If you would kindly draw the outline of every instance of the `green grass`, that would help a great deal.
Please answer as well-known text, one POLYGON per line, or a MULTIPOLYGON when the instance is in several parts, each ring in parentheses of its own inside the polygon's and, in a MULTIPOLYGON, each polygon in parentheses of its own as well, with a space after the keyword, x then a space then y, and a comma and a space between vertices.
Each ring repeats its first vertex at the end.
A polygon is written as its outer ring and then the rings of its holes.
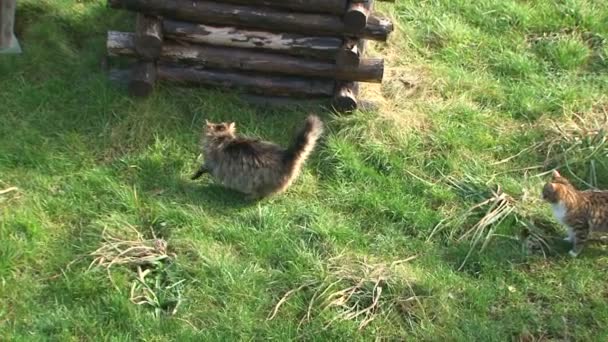
POLYGON ((513 339, 604 340, 608 337, 607 251, 600 246, 589 247, 578 259, 571 259, 561 238, 564 233, 539 198, 545 172, 557 167, 580 187, 608 188, 608 169, 603 120, 608 110, 608 2, 576 0, 485 0, 399 1, 395 4, 378 4, 378 9, 394 18, 397 28, 388 45, 372 43, 371 54, 387 56, 385 84, 364 87, 364 95, 379 102, 378 108, 341 116, 319 111, 329 129, 296 184, 285 195, 252 204, 204 179, 196 183, 187 179, 196 166, 198 134, 204 120, 234 120, 241 132, 287 144, 290 132, 305 118, 306 110, 256 109, 223 92, 161 86, 149 100, 134 100, 108 82, 100 67, 107 29, 130 30, 134 20, 128 13, 107 9, 103 0, 19 0, 16 27, 25 54, 0 57, 0 190, 15 186, 19 189, 0 196, 0 334, 3 340, 182 340, 369 340, 374 338, 420 340, 505 341, 513 339), (126 267, 113 267, 110 273, 95 267, 88 271, 92 253, 103 244, 103 230, 125 239, 134 237, 129 227, 137 229, 145 238, 162 237, 177 258, 153 269, 159 280, 160 312, 150 305, 135 305, 128 299, 136 273, 126 267), (476 235, 470 231, 492 205, 474 206, 492 197, 499 187, 507 195, 510 212, 503 220, 479 227, 476 235), (365 314, 349 320, 334 320, 350 307, 363 308, 373 304, 378 285, 383 288, 373 320, 359 332, 365 314), (525 228, 547 243, 542 254, 537 239, 523 245, 519 238, 525 228), (339 306, 330 294, 355 286, 357 290, 339 306), (182 299, 174 315, 169 314, 178 295, 182 299), (391 267, 391 263, 414 256, 413 260, 391 267), (283 297, 274 319, 266 320, 283 297), (179 289, 166 287, 181 281, 179 289))

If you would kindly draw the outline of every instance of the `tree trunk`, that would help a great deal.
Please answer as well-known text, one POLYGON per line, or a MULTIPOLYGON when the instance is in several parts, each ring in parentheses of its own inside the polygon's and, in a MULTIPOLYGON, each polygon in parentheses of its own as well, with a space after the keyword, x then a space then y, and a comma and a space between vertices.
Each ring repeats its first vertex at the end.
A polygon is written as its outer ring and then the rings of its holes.
POLYGON ((334 59, 342 44, 342 39, 333 37, 319 37, 290 34, 272 33, 260 31, 255 31, 232 27, 219 27, 168 20, 163 20, 163 33, 169 38, 204 44, 225 46, 263 50, 268 50, 298 56, 306 56, 321 59, 334 59))
POLYGON ((333 107, 339 112, 349 112, 355 110, 358 106, 358 102, 357 98, 359 89, 357 82, 347 82, 345 83, 340 83, 336 88, 332 103, 333 107))
POLYGON ((135 49, 140 57, 144 60, 151 61, 158 59, 161 51, 163 41, 162 34, 162 24, 159 18, 138 13, 136 19, 136 24, 135 49))
POLYGON ((132 96, 141 97, 146 97, 152 93, 157 77, 157 71, 154 62, 140 62, 133 68, 128 86, 129 92, 132 96))
MULTIPOLYGON (((235 69, 247 71, 254 71, 273 74, 273 73, 299 76, 318 77, 367 82, 382 82, 384 64, 382 59, 374 59, 362 60, 359 65, 342 66, 330 61, 320 61, 278 54, 253 51, 248 49, 233 48, 204 45, 185 45, 167 42, 163 44, 160 60, 175 63, 197 65, 220 69, 235 69)), ((133 43, 129 39, 129 33, 109 33, 107 46, 109 55, 135 56, 136 52, 132 49, 133 43)))
POLYGON ((346 8, 347 0, 220 0, 216 2, 221 2, 255 6, 266 7, 271 7, 289 10, 297 12, 327 13, 337 15, 343 15, 346 8))
POLYGON ((11 48, 15 44, 14 39, 14 23, 16 4, 16 0, 0 0, 0 49, 7 49, 11 48))
POLYGON ((367 0, 360 2, 351 2, 348 7, 343 19, 347 30, 350 32, 358 32, 362 30, 366 27, 369 15, 370 15, 373 4, 373 0, 367 0))
MULTIPOLYGON (((216 25, 230 25, 260 29, 264 29, 277 32, 291 32, 309 35, 338 36, 349 34, 377 40, 385 40, 392 29, 392 23, 377 20, 375 25, 368 27, 357 33, 348 32, 341 17, 337 16, 320 14, 298 13, 267 8, 261 10, 257 7, 225 4, 206 1, 178 0, 169 1, 161 0, 108 0, 108 4, 114 8, 122 8, 151 15, 158 15, 174 19, 216 25)), ((373 17, 368 18, 369 22, 373 17)))
POLYGON ((157 69, 159 79, 166 81, 173 82, 185 85, 204 86, 211 86, 225 88, 237 88, 249 93, 265 95, 302 97, 317 96, 330 96, 333 94, 335 81, 327 79, 319 79, 279 76, 267 76, 262 74, 242 73, 209 69, 202 67, 191 67, 177 66, 165 64, 159 64, 157 69))

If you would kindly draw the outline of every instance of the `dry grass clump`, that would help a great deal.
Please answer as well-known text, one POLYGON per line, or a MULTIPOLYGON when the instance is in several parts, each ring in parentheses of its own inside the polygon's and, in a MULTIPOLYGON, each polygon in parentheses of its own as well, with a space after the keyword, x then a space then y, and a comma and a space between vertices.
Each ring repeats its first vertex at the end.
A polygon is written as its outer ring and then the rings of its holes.
POLYGON ((151 239, 144 239, 142 234, 137 231, 134 227, 129 227, 137 236, 133 239, 125 239, 114 237, 105 228, 102 234, 103 243, 100 248, 89 254, 94 258, 89 267, 89 269, 95 266, 108 269, 115 265, 122 265, 136 267, 154 265, 165 260, 168 260, 176 255, 171 256, 167 254, 167 241, 155 238, 151 239))
POLYGON ((130 299, 132 303, 139 305, 146 305, 152 307, 157 317, 163 312, 175 314, 181 302, 181 292, 185 279, 177 280, 172 267, 176 255, 167 251, 168 245, 166 241, 153 235, 153 239, 146 239, 135 227, 127 226, 136 235, 130 239, 113 236, 105 228, 102 234, 103 241, 101 246, 89 255, 94 258, 89 266, 89 270, 93 268, 105 268, 109 278, 119 292, 121 290, 112 279, 110 268, 117 266, 122 266, 136 272, 130 286, 130 299))
POLYGON ((3 188, 3 183, 0 179, 0 204, 5 203, 7 203, 19 197, 19 190, 18 188, 13 186, 9 186, 5 188, 3 188))
POLYGON ((493 237, 499 236, 503 237, 503 235, 497 234, 496 231, 500 224, 510 217, 518 218, 516 210, 516 201, 513 197, 506 193, 498 186, 494 189, 485 184, 480 186, 478 180, 471 177, 463 181, 458 181, 452 177, 447 177, 446 182, 465 196, 477 199, 477 203, 470 207, 463 213, 447 219, 440 221, 430 233, 426 241, 430 241, 435 235, 447 231, 449 240, 455 240, 459 242, 470 241, 470 247, 466 256, 458 270, 462 270, 472 253, 476 250, 483 252, 490 242, 493 237), (466 225, 470 220, 479 217, 474 225, 466 225))
POLYGON ((556 168, 565 167, 573 177, 577 178, 578 181, 592 188, 597 187, 598 167, 604 170, 608 169, 606 162, 607 145, 608 141, 606 134, 608 127, 608 105, 596 106, 592 112, 584 116, 573 113, 572 118, 567 120, 550 120, 542 125, 549 127, 546 136, 540 147, 545 155, 544 166, 552 165, 556 168), (586 180, 576 175, 572 170, 574 165, 585 168, 588 172, 586 180))
POLYGON ((327 276, 323 280, 306 282, 302 285, 285 293, 275 306, 269 315, 268 320, 274 319, 277 315, 281 306, 288 301, 291 296, 302 290, 307 289, 312 295, 308 303, 306 314, 300 319, 300 324, 310 321, 314 313, 319 316, 330 316, 324 325, 325 330, 336 321, 354 320, 359 323, 359 330, 363 329, 380 316, 389 315, 394 312, 410 314, 410 319, 415 317, 416 308, 425 315, 422 303, 411 285, 412 277, 404 265, 416 257, 412 257, 388 263, 380 262, 370 262, 367 258, 353 260, 344 256, 339 256, 329 260, 326 272, 327 276))

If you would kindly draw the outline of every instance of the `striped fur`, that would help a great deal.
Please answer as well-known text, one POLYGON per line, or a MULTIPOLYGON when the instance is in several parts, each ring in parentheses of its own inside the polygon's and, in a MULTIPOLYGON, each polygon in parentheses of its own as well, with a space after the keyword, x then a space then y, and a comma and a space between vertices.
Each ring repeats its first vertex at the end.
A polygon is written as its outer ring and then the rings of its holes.
POLYGON ((192 177, 192 179, 198 178, 205 173, 210 173, 213 178, 224 186, 244 193, 253 199, 257 199, 285 191, 298 176, 303 165, 313 150, 323 130, 322 121, 316 115, 310 115, 294 139, 291 146, 285 149, 273 143, 256 139, 237 136, 234 123, 206 123, 202 140, 202 148, 205 159, 204 163, 192 177))
POLYGON ((542 198, 546 201, 552 204, 553 211, 556 219, 568 229, 568 235, 565 240, 571 242, 573 246, 569 253, 575 257, 579 255, 588 241, 590 233, 596 232, 600 232, 604 233, 608 232, 608 191, 579 191, 565 178, 560 175, 556 170, 554 172, 551 180, 545 184, 542 194, 542 198))

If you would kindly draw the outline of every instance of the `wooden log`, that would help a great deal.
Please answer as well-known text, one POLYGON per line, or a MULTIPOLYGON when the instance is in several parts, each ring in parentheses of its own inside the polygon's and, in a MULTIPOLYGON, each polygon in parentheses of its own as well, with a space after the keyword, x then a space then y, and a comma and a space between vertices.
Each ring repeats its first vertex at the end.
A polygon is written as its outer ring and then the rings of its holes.
POLYGON ((332 97, 326 96, 321 96, 313 98, 294 98, 288 97, 266 96, 258 95, 244 94, 239 97, 249 104, 262 107, 284 107, 293 110, 297 107, 301 109, 313 107, 326 108, 331 104, 332 97))
POLYGON ((334 78, 338 80, 367 82, 380 83, 382 82, 384 70, 384 60, 380 58, 381 59, 362 59, 358 65, 352 66, 344 65, 346 66, 338 66, 335 73, 334 78))
POLYGON ((0 0, 0 52, 7 53, 20 53, 21 51, 20 47, 14 35, 14 24, 16 4, 16 0, 0 0))
POLYGON ((134 66, 131 75, 128 86, 129 91, 130 95, 137 97, 146 97, 152 93, 157 77, 157 72, 155 64, 152 62, 140 62, 134 66))
POLYGON ((142 60, 152 61, 159 58, 163 41, 162 34, 162 20, 156 17, 138 13, 136 19, 136 24, 135 49, 142 60))
POLYGON ((269 76, 261 74, 247 73, 241 73, 229 71, 223 71, 193 66, 188 67, 159 63, 157 70, 159 79, 184 85, 203 86, 210 86, 224 88, 237 88, 249 93, 265 95, 301 97, 305 98, 313 96, 332 96, 334 89, 336 83, 332 80, 328 79, 293 77, 289 76, 269 76))
MULTIPOLYGON (((348 80, 368 82, 382 82, 384 64, 382 59, 372 59, 362 60, 359 65, 350 65, 342 66, 330 61, 322 61, 271 53, 261 52, 245 49, 213 46, 207 45, 188 45, 164 42, 160 56, 160 60, 177 64, 200 65, 217 69, 233 69, 300 76, 331 78, 342 80, 348 80)), ((109 33, 107 46, 112 49, 107 53, 111 55, 136 56, 136 52, 132 49, 133 43, 129 39, 129 33, 109 33)))
POLYGON ((109 56, 133 56, 135 53, 135 35, 129 32, 109 31, 107 33, 106 48, 109 56))
MULTIPOLYGON (((334 36, 341 36, 348 33, 342 19, 338 16, 307 13, 296 13, 268 8, 261 10, 257 7, 226 4, 208 1, 176 0, 171 1, 161 0, 107 0, 110 7, 121 8, 153 15, 157 15, 174 19, 214 25, 230 25, 281 32, 291 32, 309 35, 334 36)), ((355 34, 368 39, 386 40, 390 31, 381 32, 384 29, 388 29, 387 22, 378 21, 368 29, 367 25, 362 31, 355 34)), ((391 31, 393 24, 389 22, 391 31)), ((374 17, 370 16, 369 21, 374 17)))
POLYGON ((366 27, 369 15, 370 15, 373 4, 373 0, 368 0, 360 2, 350 2, 348 6, 347 10, 343 18, 346 29, 350 32, 358 32, 362 30, 366 27))
POLYGON ((16 0, 2 0, 0 3, 0 48, 3 49, 8 48, 12 43, 13 37, 14 19, 16 4, 16 0))
POLYGON ((196 43, 271 51, 293 55, 306 56, 321 59, 334 59, 341 47, 342 39, 335 37, 310 36, 282 33, 274 33, 229 27, 221 27, 168 20, 163 20, 163 27, 164 35, 168 38, 196 43))
POLYGON ((349 66, 355 66, 359 64, 362 57, 365 46, 365 39, 358 39, 346 38, 342 47, 336 56, 336 62, 338 65, 349 66))
POLYGON ((394 29, 393 23, 387 18, 378 17, 374 15, 370 15, 368 19, 366 27, 359 33, 354 35, 354 36, 366 39, 374 40, 379 41, 386 41, 389 35, 394 29))
POLYGON ((359 89, 357 82, 346 82, 344 83, 339 83, 336 88, 332 103, 335 110, 339 112, 350 112, 355 110, 358 106, 358 102, 357 98, 359 89))
POLYGON ((216 2, 222 2, 246 5, 270 7, 290 10, 298 12, 327 13, 337 15, 343 15, 346 8, 347 0, 221 0, 216 2))

